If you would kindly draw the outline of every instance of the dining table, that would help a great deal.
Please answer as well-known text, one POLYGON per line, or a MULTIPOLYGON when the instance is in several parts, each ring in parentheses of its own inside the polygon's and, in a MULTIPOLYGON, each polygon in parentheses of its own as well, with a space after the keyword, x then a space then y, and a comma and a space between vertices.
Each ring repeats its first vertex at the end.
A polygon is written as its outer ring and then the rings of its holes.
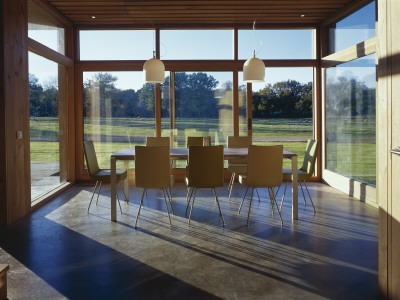
MULTIPOLYGON (((116 161, 124 161, 124 166, 127 170, 129 166, 128 162, 135 159, 135 148, 124 148, 112 154, 110 157, 111 185, 111 221, 117 221, 116 204, 116 161)), ((292 175, 292 220, 298 220, 298 165, 297 154, 283 150, 283 158, 291 159, 292 175)), ((248 155, 248 148, 224 148, 224 159, 246 158, 248 155)), ((188 159, 188 148, 170 148, 170 159, 188 159)), ((128 197, 127 201, 129 201, 129 177, 128 175, 124 181, 124 187, 125 193, 128 197)))

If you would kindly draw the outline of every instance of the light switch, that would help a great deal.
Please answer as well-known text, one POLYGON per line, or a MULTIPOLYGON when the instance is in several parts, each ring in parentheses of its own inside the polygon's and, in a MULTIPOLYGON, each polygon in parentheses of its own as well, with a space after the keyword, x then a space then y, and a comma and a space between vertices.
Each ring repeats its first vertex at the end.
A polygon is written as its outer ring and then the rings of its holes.
POLYGON ((22 131, 17 131, 17 139, 20 140, 22 139, 23 135, 22 136, 22 131))

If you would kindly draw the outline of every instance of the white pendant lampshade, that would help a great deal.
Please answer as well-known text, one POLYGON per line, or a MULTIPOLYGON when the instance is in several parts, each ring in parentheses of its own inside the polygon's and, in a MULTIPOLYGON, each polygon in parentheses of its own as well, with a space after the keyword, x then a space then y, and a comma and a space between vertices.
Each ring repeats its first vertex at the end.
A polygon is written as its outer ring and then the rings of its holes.
POLYGON ((263 61, 255 57, 255 53, 253 57, 249 59, 244 63, 243 70, 243 81, 246 82, 264 82, 265 80, 265 65, 263 61))
POLYGON ((145 62, 143 66, 144 78, 145 82, 148 83, 164 83, 165 79, 165 67, 162 61, 154 57, 145 62))

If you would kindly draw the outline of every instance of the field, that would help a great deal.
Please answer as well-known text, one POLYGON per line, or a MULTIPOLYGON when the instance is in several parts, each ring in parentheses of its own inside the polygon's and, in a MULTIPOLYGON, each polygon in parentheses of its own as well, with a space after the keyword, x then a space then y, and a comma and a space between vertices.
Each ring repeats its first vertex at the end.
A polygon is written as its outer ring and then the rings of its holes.
MULTIPOLYGON (((94 139, 100 167, 109 168, 109 158, 111 154, 123 148, 132 147, 145 144, 145 136, 154 136, 155 125, 154 118, 120 118, 114 119, 101 118, 97 119, 86 119, 84 123, 84 130, 86 139, 94 139)), ((336 172, 375 184, 375 133, 374 128, 364 128, 360 134, 361 138, 357 140, 339 140, 335 142, 335 148, 328 144, 329 153, 327 162, 328 168, 336 172)), ((302 164, 307 139, 312 137, 312 130, 313 124, 310 120, 288 119, 253 119, 253 139, 255 145, 274 145, 279 144, 283 145, 285 150, 297 153, 299 157, 299 164, 302 164)), ((169 120, 162 119, 162 135, 174 137, 174 147, 185 147, 185 136, 192 135, 206 136, 211 135, 214 144, 226 144, 226 137, 232 134, 232 127, 228 124, 220 124, 218 119, 176 119, 176 129, 169 130, 169 120)), ((37 118, 31 121, 31 161, 36 162, 57 161, 59 156, 58 143, 58 124, 56 118, 37 118)), ((343 136, 350 135, 359 127, 353 128, 355 121, 344 125, 342 121, 338 130, 338 124, 332 124, 328 126, 336 126, 335 130, 343 136)), ((284 160, 284 168, 290 168, 290 160, 284 160)))

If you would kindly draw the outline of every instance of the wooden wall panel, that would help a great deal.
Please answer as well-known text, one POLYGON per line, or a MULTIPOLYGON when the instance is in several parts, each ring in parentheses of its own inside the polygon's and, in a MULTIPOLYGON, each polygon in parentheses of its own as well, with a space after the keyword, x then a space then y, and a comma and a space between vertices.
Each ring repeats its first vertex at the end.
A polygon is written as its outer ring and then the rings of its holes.
POLYGON ((4 62, 4 69, 0 76, 4 84, 1 95, 2 99, 1 104, 4 115, 4 124, 0 126, 4 134, 4 143, 0 144, 2 159, 2 169, 5 168, 5 178, 3 178, 3 187, 1 190, 0 200, 2 203, 3 217, 0 221, 3 224, 9 224, 30 212, 30 183, 29 142, 30 138, 29 131, 29 110, 28 87, 28 68, 27 23, 27 0, 15 0, 13 1, 2 1, 3 11, 2 17, 3 21, 2 29, 3 41, 1 45, 3 53, 2 58, 4 62), (17 131, 22 131, 22 139, 16 139, 17 131))
MULTIPOLYGON (((6 223, 7 213, 7 208, 6 201, 2 198, 5 198, 6 192, 6 171, 5 167, 6 163, 5 142, 6 123, 5 122, 5 106, 4 83, 4 77, 5 73, 4 66, 4 44, 3 31, 4 27, 3 22, 0 22, 0 57, 2 60, 0 64, 0 225, 4 225, 6 223)), ((0 16, 3 16, 3 3, 1 0, 0 9, 0 16)))

